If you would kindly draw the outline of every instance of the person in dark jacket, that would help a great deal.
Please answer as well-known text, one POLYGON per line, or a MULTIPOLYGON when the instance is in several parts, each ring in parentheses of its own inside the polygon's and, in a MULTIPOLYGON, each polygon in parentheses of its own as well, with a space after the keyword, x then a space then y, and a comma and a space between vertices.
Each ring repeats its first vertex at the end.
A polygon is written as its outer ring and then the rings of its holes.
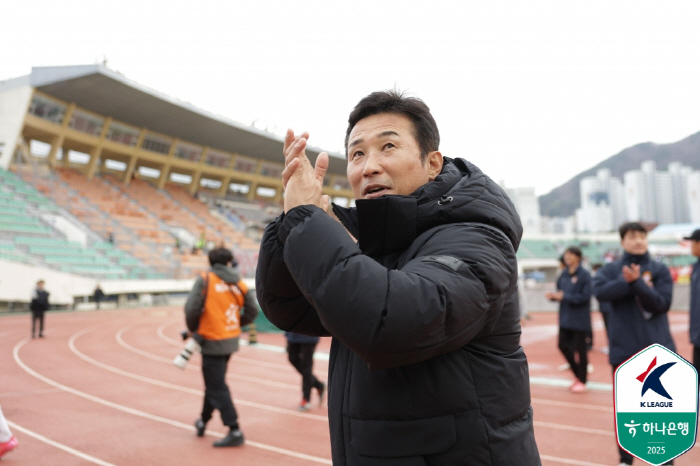
MULTIPOLYGON (((651 344, 658 343, 673 351, 676 349, 670 331, 667 314, 672 300, 673 282, 668 268, 661 263, 651 259, 648 252, 647 231, 640 223, 630 222, 620 226, 621 243, 624 253, 622 258, 606 265, 598 271, 593 280, 594 294, 599 301, 609 301, 611 308, 609 319, 609 360, 614 372, 618 366, 635 354, 651 344)), ((632 464, 633 456, 618 446, 621 464, 632 464)))
POLYGON ((578 247, 568 247, 563 256, 566 267, 562 271, 557 282, 557 291, 546 293, 545 298, 559 302, 559 342, 558 346, 568 363, 576 379, 569 389, 575 393, 581 393, 586 391, 588 360, 587 336, 592 332, 590 312, 590 304, 592 289, 590 273, 581 266, 582 252, 578 247))
POLYGON ((302 377, 302 400, 298 408, 301 412, 311 409, 310 401, 312 388, 317 390, 319 397, 319 405, 321 405, 325 394, 325 384, 316 378, 313 372, 313 357, 315 350, 320 338, 316 336, 311 336, 299 334, 291 332, 285 332, 285 336, 287 341, 287 351, 289 361, 299 373, 302 377))
POLYGON ((100 307, 100 303, 104 300, 105 295, 98 282, 94 291, 94 298, 96 305, 96 307, 99 311, 100 307))
MULTIPOLYGON (((606 334, 606 338, 608 335, 608 327, 609 315, 611 308, 611 304, 607 301, 598 301, 599 311, 603 320, 605 330, 606 334)), ((593 275, 597 274, 598 270, 604 266, 600 263, 592 264, 593 275)), ((608 349, 606 346, 605 350, 607 353, 608 349)))
POLYGON ((207 422, 211 419, 215 409, 219 411, 223 422, 230 429, 228 435, 222 439, 214 442, 215 447, 238 446, 244 444, 244 437, 238 422, 238 417, 225 379, 228 362, 232 353, 238 351, 241 328, 254 320, 258 312, 258 307, 254 291, 248 290, 244 282, 240 280, 237 264, 230 250, 223 248, 215 248, 208 253, 211 270, 197 278, 185 304, 186 324, 194 339, 201 345, 202 359, 202 371, 205 388, 205 392, 201 417, 195 421, 196 432, 199 437, 204 435, 207 422))
POLYGON ((362 99, 351 113, 346 135, 347 173, 356 201, 356 208, 328 207, 328 197, 322 196, 323 180, 328 163, 327 153, 320 153, 313 167, 304 152, 309 134, 296 135, 289 129, 284 142, 284 213, 265 228, 256 275, 256 288, 263 311, 272 323, 284 330, 313 336, 332 336, 328 385, 328 403, 332 458, 334 466, 375 465, 541 465, 534 435, 527 360, 520 343, 516 253, 522 233, 521 221, 504 191, 474 165, 462 159, 444 158, 438 150, 440 134, 427 106, 420 99, 407 97, 396 91, 376 92, 362 99))
POLYGON ((690 340, 693 345, 693 364, 700 374, 700 229, 697 229, 688 237, 683 238, 691 242, 691 253, 699 259, 693 266, 691 278, 690 290, 690 340))
POLYGON ((39 322, 39 327, 38 336, 43 339, 45 313, 49 308, 49 294, 44 288, 45 280, 39 280, 36 285, 36 287, 32 292, 30 305, 30 309, 32 314, 32 338, 35 338, 36 332, 36 323, 39 322))

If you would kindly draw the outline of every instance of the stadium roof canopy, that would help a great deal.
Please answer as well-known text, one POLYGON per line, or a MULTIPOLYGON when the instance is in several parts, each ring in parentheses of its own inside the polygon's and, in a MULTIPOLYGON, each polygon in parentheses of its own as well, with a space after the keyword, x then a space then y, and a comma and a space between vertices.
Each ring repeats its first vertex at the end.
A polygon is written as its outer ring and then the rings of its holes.
POLYGON ((669 238, 674 238, 678 239, 685 236, 689 236, 695 229, 700 229, 700 223, 683 223, 681 224, 663 224, 658 226, 648 234, 649 241, 652 241, 656 239, 669 238))
MULTIPOLYGON (((256 158, 281 163, 282 159, 283 138, 273 134, 206 111, 130 80, 121 74, 98 64, 88 65, 45 67, 33 67, 29 80, 30 85, 47 94, 68 102, 73 102, 80 107, 140 127, 145 127, 153 131, 205 146, 256 158)), ((330 155, 329 173, 346 174, 346 159, 343 154, 325 151, 330 155)), ((313 162, 322 149, 308 145, 307 154, 313 162)))

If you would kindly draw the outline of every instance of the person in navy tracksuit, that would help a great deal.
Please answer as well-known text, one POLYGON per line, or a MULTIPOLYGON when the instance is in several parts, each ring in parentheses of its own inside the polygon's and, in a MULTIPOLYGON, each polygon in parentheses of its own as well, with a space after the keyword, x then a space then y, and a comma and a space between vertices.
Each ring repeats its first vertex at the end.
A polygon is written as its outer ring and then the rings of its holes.
POLYGON ((317 379, 313 373, 313 357, 315 350, 320 338, 316 336, 310 336, 289 332, 285 332, 285 336, 287 340, 287 346, 288 360, 300 374, 302 377, 302 400, 298 408, 300 411, 305 411, 311 408, 310 401, 312 388, 318 390, 319 400, 319 405, 322 403, 326 387, 324 383, 317 379))
POLYGON ((575 393, 581 393, 586 391, 588 358, 587 337, 592 331, 590 314, 591 306, 591 274, 581 266, 582 252, 578 247, 570 247, 565 252, 563 258, 565 265, 557 281, 557 292, 546 293, 546 298, 560 302, 559 317, 559 348, 566 359, 576 379, 569 389, 575 393))
MULTIPOLYGON (((621 243, 624 253, 621 259, 610 263, 600 269, 593 279, 593 290, 597 300, 610 302, 611 308, 609 316, 609 360, 614 372, 618 366, 635 354, 652 344, 658 343, 673 351, 677 350, 670 332, 667 314, 672 301, 673 283, 668 267, 651 259, 648 252, 647 231, 639 222, 624 223, 620 228, 621 243)), ((633 456, 620 448, 620 463, 630 465, 633 460, 633 456)))
POLYGON ((690 340, 694 347, 693 358, 693 364, 700 374, 700 229, 696 229, 689 237, 685 237, 684 239, 691 241, 691 253, 698 258, 698 261, 694 264, 691 277, 690 315, 690 340))
MULTIPOLYGON (((611 307, 610 303, 606 301, 599 301, 599 311, 602 317, 606 333, 606 337, 608 334, 608 324, 609 314, 611 307)), ((593 275, 597 274, 598 270, 603 267, 603 264, 597 263, 592 265, 593 275)))

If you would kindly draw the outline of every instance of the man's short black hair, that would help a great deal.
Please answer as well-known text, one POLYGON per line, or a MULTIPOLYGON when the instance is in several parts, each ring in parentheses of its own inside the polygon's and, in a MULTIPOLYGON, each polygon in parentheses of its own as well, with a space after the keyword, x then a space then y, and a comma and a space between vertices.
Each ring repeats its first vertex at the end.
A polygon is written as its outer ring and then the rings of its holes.
POLYGON ((230 262, 233 266, 237 266, 237 262, 234 257, 231 251, 227 248, 219 247, 211 250, 208 255, 210 265, 213 266, 216 264, 226 265, 230 262))
POLYGON ((633 231, 642 232, 646 234, 648 230, 644 226, 637 222, 628 222, 623 224, 619 227, 619 231, 621 239, 625 239, 624 238, 628 231, 633 231))
POLYGON ((579 259, 579 261, 582 257, 582 252, 580 248, 573 246, 567 248, 566 251, 577 256, 579 259))
POLYGON ((439 150, 440 137, 438 128, 428 106, 419 98, 405 96, 403 92, 392 90, 374 92, 360 100, 349 116, 345 140, 346 153, 350 134, 356 124, 363 119, 377 114, 390 113, 406 116, 413 124, 414 130, 414 136, 419 145, 421 152, 421 162, 425 162, 430 152, 439 150))

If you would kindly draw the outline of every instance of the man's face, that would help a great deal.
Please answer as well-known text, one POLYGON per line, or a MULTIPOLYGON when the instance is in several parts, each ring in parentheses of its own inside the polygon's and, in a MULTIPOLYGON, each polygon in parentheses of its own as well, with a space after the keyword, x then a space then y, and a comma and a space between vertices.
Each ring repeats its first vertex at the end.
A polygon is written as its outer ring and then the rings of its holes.
POLYGON ((43 289, 44 287, 44 282, 38 282, 37 284, 37 288, 39 289, 43 289))
POLYGON ((413 134, 414 128, 412 123, 406 116, 390 113, 382 113, 362 119, 353 128, 348 139, 348 155, 347 176, 356 199, 371 199, 386 195, 409 195, 421 186, 435 179, 442 169, 442 156, 438 151, 430 152, 425 163, 421 162, 421 154, 419 145, 413 134))
POLYGON ((621 241, 621 244, 623 248, 627 253, 635 255, 641 255, 646 253, 648 248, 647 236, 645 232, 635 231, 627 231, 621 241))
POLYGON ((579 265, 580 260, 578 256, 568 251, 567 250, 564 254, 564 261, 568 268, 569 267, 575 267, 579 265))
POLYGON ((691 241, 691 253, 692 255, 700 258, 700 241, 693 241, 695 240, 691 241))

